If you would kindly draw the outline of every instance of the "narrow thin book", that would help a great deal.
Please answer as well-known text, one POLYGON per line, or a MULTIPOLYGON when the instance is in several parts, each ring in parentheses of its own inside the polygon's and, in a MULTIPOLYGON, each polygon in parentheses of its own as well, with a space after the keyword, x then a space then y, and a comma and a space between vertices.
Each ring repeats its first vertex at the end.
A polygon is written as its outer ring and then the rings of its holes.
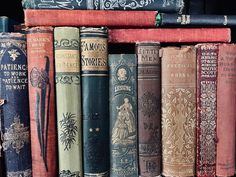
POLYGON ((2 143, 5 171, 6 176, 10 177, 13 176, 31 177, 32 175, 31 147, 30 140, 30 120, 28 94, 28 77, 27 68, 26 45, 26 36, 18 33, 4 33, 0 35, 0 80, 0 97, 1 132, 2 134, 1 139, 2 143))
POLYGON ((211 14, 207 15, 199 14, 192 14, 194 15, 181 14, 183 15, 173 14, 162 13, 157 15, 158 16, 157 18, 161 20, 157 21, 157 26, 165 27, 168 26, 175 27, 179 27, 183 26, 184 27, 188 26, 209 27, 231 27, 236 26, 236 15, 215 15, 211 14))
POLYGON ((162 12, 177 13, 181 13, 185 5, 183 0, 165 0, 167 1, 159 0, 122 0, 124 1, 116 0, 78 0, 69 0, 71 1, 65 0, 56 0, 52 1, 38 0, 23 0, 22 3, 23 8, 28 9, 52 9, 81 10, 133 10, 157 10, 162 12))
POLYGON ((217 136, 216 132, 217 122, 217 118, 216 114, 217 108, 217 68, 219 48, 218 44, 199 44, 196 46, 197 50, 197 133, 197 140, 196 173, 197 177, 216 177, 216 144, 217 136))
POLYGON ((137 74, 136 70, 137 66, 137 60, 135 54, 109 54, 109 73, 110 79, 109 83, 110 97, 110 135, 110 177, 138 177, 138 148, 137 139, 138 141, 137 132, 137 74))

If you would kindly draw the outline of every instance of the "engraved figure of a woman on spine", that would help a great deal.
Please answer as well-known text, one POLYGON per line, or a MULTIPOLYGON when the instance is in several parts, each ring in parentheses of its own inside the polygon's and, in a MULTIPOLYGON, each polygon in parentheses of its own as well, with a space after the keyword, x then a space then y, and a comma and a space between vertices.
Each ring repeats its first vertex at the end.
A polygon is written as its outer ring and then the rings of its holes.
POLYGON ((136 137, 136 136, 135 117, 133 112, 131 103, 130 103, 128 98, 124 98, 124 103, 119 107, 117 106, 118 113, 117 114, 117 118, 114 126, 112 132, 112 144, 122 144, 133 143, 136 137))

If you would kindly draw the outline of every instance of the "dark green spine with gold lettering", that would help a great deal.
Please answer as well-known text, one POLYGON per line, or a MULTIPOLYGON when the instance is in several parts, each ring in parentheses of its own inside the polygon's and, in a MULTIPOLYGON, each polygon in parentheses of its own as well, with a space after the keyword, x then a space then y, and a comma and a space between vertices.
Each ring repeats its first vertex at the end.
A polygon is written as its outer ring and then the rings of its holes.
POLYGON ((109 89, 108 66, 107 29, 102 27, 103 28, 87 28, 83 27, 80 32, 81 46, 81 70, 82 92, 82 107, 83 129, 84 169, 84 177, 109 177, 109 89))
POLYGON ((138 177, 138 176, 137 135, 137 76, 136 76, 137 62, 136 55, 132 54, 115 54, 113 55, 109 55, 109 70, 110 78, 109 82, 110 96, 109 94, 110 102, 110 163, 110 177, 138 177))
POLYGON ((73 27, 56 27, 54 30, 55 61, 55 71, 56 89, 57 111, 57 127, 58 137, 59 171, 59 177, 82 177, 82 147, 81 134, 82 136, 81 127, 81 95, 80 72, 80 68, 79 35, 79 28, 73 27))

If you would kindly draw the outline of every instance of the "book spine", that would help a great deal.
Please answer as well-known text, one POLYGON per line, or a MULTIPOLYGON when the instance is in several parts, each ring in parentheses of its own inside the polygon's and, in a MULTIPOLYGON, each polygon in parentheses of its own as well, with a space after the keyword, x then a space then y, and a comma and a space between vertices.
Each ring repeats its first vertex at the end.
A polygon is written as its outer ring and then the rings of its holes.
POLYGON ((136 55, 132 54, 114 54, 109 56, 109 67, 110 83, 109 87, 110 91, 110 152, 110 177, 137 177, 138 175, 137 133, 137 83, 136 68, 137 66, 136 55))
POLYGON ((52 28, 48 27, 36 27, 29 29, 27 35, 27 48, 28 60, 29 94, 30 116, 31 137, 32 159, 32 169, 34 177, 51 177, 58 176, 57 162, 56 123, 55 106, 54 73, 53 38, 53 33, 52 28))
POLYGON ((138 57, 138 121, 139 159, 139 172, 142 177, 153 177, 161 175, 161 112, 161 62, 159 56, 159 51, 160 47, 159 43, 137 43, 136 46, 136 53, 138 57))
POLYGON ((9 20, 9 18, 5 16, 1 16, 0 19, 0 32, 8 32, 9 30, 8 28, 9 24, 8 26, 9 20))
POLYGON ((235 94, 236 86, 235 82, 236 78, 236 57, 235 59, 236 51, 236 45, 225 44, 219 46, 219 53, 217 83, 217 141, 216 172, 216 176, 234 176, 235 170, 235 121, 236 113, 235 109, 236 99, 236 92, 235 94))
POLYGON ((108 65, 108 53, 107 32, 107 28, 89 28, 83 27, 80 32, 81 46, 81 66, 82 96, 83 139, 83 147, 84 151, 83 155, 84 165, 84 177, 109 177, 109 88, 108 65))
POLYGON ((231 32, 230 28, 193 28, 189 29, 179 28, 174 29, 168 28, 164 28, 160 29, 110 29, 109 32, 109 43, 129 43, 144 42, 148 41, 159 42, 171 42, 175 43, 192 42, 196 43, 199 42, 230 42, 231 38, 231 32), (161 35, 158 34, 163 34, 161 35))
POLYGON ((142 11, 142 13, 139 11, 106 11, 84 10, 70 10, 72 11, 66 10, 31 10, 29 9, 24 11, 25 17, 25 25, 28 26, 85 26, 91 26, 98 27, 102 26, 113 27, 155 27, 156 25, 156 17, 157 11, 142 11))
POLYGON ((216 109, 217 103, 216 98, 217 92, 216 94, 217 86, 217 72, 218 50, 218 44, 200 44, 195 47, 197 47, 197 150, 196 171, 198 177, 214 177, 216 174, 216 120, 217 122, 216 115, 216 109))
POLYGON ((1 107, 1 120, 2 144, 5 167, 6 175, 8 177, 14 177, 18 176, 27 177, 31 177, 32 175, 31 155, 30 138, 30 121, 28 105, 29 105, 28 98, 28 78, 27 69, 26 46, 26 36, 18 33, 4 33, 0 35, 0 80, 0 99, 2 100, 1 107))
POLYGON ((159 0, 145 0, 145 2, 142 0, 126 0, 122 1, 118 0, 99 0, 101 1, 95 0, 69 0, 71 1, 65 0, 53 0, 55 1, 47 0, 23 0, 22 2, 23 8, 28 9, 52 9, 81 10, 86 10, 90 9, 91 10, 157 10, 161 12, 177 12, 181 13, 181 12, 184 7, 184 1, 182 0, 165 0, 167 1, 159 0))
POLYGON ((160 19, 158 22, 157 26, 170 26, 174 27, 179 26, 200 26, 198 27, 206 26, 213 27, 213 26, 217 27, 217 26, 221 27, 234 26, 236 25, 236 15, 183 15, 173 14, 169 14, 161 13, 163 14, 158 14, 160 19))
POLYGON ((162 147, 163 169, 163 176, 195 176, 195 154, 196 140, 195 136, 196 120, 196 48, 189 46, 180 48, 172 47, 163 48, 161 52, 162 60, 162 99, 162 147))
POLYGON ((70 176, 81 177, 83 173, 82 170, 82 142, 81 135, 82 131, 81 126, 81 95, 80 72, 80 62, 79 29, 74 27, 58 27, 54 29, 55 62, 55 69, 56 91, 57 115, 57 124, 59 159, 59 177, 70 176))

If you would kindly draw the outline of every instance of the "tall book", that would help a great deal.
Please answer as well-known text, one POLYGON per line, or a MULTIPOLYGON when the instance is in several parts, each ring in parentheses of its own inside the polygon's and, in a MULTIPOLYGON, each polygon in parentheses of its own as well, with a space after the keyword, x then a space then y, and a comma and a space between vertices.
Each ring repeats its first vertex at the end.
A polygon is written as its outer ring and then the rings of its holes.
POLYGON ((52 1, 38 0, 23 0, 22 2, 23 8, 28 9, 60 9, 73 10, 77 9, 84 10, 134 10, 156 10, 164 12, 176 12, 181 13, 184 7, 184 1, 182 0, 145 0, 146 1, 140 0, 122 0, 124 1, 116 0, 69 0, 71 1, 65 0, 56 0, 52 1))
POLYGON ((196 120, 196 48, 189 46, 179 48, 177 47, 169 47, 163 48, 161 52, 162 60, 162 97, 162 148, 163 170, 163 176, 195 176, 195 156, 196 140, 195 136, 196 120))
POLYGON ((57 123, 59 159, 59 176, 63 177, 68 176, 81 177, 83 173, 82 172, 82 142, 81 135, 82 131, 81 126, 81 95, 80 72, 80 63, 79 28, 71 27, 58 27, 54 29, 55 64, 55 70, 56 92, 57 114, 57 123))
POLYGON ((87 28, 83 27, 80 32, 81 44, 81 65, 82 97, 83 139, 83 147, 84 177, 109 177, 109 88, 108 65, 108 50, 107 33, 107 29, 103 27, 101 28, 87 28))
POLYGON ((136 53, 138 57, 138 119, 139 159, 139 166, 140 176, 145 177, 153 177, 161 175, 161 62, 159 56, 159 51, 160 47, 159 43, 149 43, 136 43, 136 53))
POLYGON ((29 81, 28 85, 29 89, 29 98, 30 116, 31 138, 32 160, 32 171, 34 177, 52 177, 57 176, 58 169, 57 168, 57 148, 56 125, 55 102, 54 77, 53 35, 53 31, 51 27, 35 27, 29 29, 27 35, 27 43, 28 65, 28 73, 29 81))
POLYGON ((216 176, 234 176, 235 170, 235 130, 236 132, 235 125, 236 113, 235 109, 236 101, 236 57, 235 59, 236 51, 236 45, 230 44, 219 45, 219 53, 217 83, 217 145, 216 168, 216 176))
POLYGON ((216 131, 216 126, 217 120, 216 116, 217 102, 216 98, 217 96, 217 70, 218 54, 219 50, 217 44, 200 44, 196 46, 197 50, 197 140, 196 173, 197 177, 212 177, 216 176, 216 131))
POLYGON ((6 175, 8 177, 14 176, 31 177, 32 175, 31 155, 30 140, 30 119, 28 105, 29 105, 28 98, 28 76, 27 69, 26 46, 26 36, 18 33, 2 33, 0 36, 0 81, 0 97, 1 101, 0 106, 1 112, 1 127, 2 137, 1 135, 6 175))
POLYGON ((137 132, 137 79, 136 72, 137 62, 136 55, 132 54, 113 54, 109 56, 109 73, 110 79, 109 83, 110 95, 109 94, 110 100, 110 177, 137 177, 138 175, 137 132))

